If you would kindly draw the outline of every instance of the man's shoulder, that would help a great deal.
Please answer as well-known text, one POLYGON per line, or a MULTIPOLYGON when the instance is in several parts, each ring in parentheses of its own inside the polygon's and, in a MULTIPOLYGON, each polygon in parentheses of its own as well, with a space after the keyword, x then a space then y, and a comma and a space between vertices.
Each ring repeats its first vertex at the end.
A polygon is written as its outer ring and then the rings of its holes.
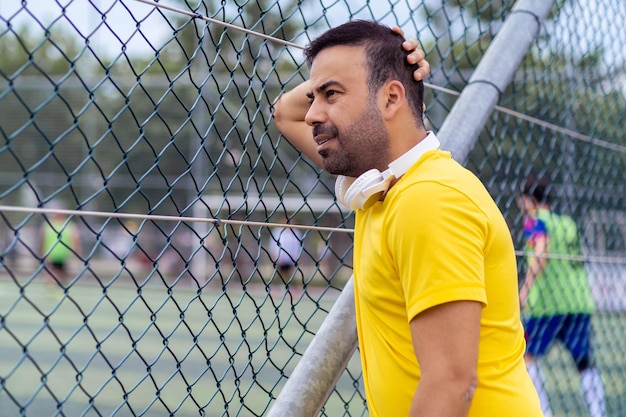
POLYGON ((410 170, 400 183, 400 189, 404 191, 411 190, 424 196, 430 200, 449 197, 453 195, 462 196, 478 203, 483 204, 489 201, 493 202, 493 199, 480 179, 472 172, 453 159, 448 151, 437 150, 427 153, 420 162, 410 170))

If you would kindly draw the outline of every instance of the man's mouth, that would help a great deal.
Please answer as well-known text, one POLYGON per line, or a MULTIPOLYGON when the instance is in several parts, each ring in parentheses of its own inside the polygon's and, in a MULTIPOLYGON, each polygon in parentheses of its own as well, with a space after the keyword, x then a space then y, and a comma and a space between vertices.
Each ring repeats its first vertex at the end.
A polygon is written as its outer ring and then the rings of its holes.
POLYGON ((318 146, 318 147, 321 146, 334 138, 334 136, 324 135, 320 135, 314 138, 314 139, 318 146))
POLYGON ((337 138, 337 129, 332 126, 328 125, 319 125, 314 127, 313 132, 313 138, 317 145, 317 150, 319 154, 323 156, 326 155, 329 149, 327 143, 337 138))
POLYGON ((337 134, 337 130, 333 126, 327 125, 316 125, 313 129, 313 138, 318 145, 326 142, 334 138, 337 134))
POLYGON ((321 148, 323 148, 325 144, 329 142, 334 139, 335 139, 336 135, 334 133, 328 132, 327 133, 315 132, 318 134, 313 136, 313 140, 317 143, 317 151, 319 152, 321 148))
POLYGON ((328 153, 329 149, 326 145, 327 143, 332 141, 335 137, 336 136, 328 135, 319 135, 315 137, 314 138, 314 139, 317 144, 317 151, 322 157, 326 157, 328 153))

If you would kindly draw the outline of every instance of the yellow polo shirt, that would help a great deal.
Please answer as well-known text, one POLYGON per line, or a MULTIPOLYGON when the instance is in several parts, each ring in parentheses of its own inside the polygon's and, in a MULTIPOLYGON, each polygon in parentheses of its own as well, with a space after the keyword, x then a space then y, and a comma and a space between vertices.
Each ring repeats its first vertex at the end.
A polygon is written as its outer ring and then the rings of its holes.
POLYGON ((420 368, 415 357, 410 332, 410 321, 421 312, 433 306, 452 301, 473 300, 483 304, 480 333, 478 372, 478 385, 470 410, 470 417, 511 416, 542 417, 536 392, 527 373, 523 359, 525 344, 519 310, 516 261, 511 236, 502 214, 480 181, 472 174, 453 160, 448 152, 434 150, 426 153, 390 190, 384 200, 365 210, 358 210, 356 214, 354 271, 356 312, 362 365, 369 412, 372 417, 408 416, 410 405, 420 378, 420 368))

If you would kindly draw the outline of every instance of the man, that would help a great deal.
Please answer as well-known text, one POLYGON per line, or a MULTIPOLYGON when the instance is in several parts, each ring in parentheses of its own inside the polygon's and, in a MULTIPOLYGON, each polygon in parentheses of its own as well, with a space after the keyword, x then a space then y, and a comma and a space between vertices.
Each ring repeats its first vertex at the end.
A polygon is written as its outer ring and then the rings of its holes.
MULTIPOLYGON (((47 217, 44 217, 44 221, 41 227, 40 235, 41 243, 41 255, 46 265, 47 275, 49 283, 58 284, 62 286, 67 285, 70 279, 68 268, 73 256, 80 254, 81 250, 80 238, 76 227, 68 218, 65 214, 58 212, 54 212, 47 217)), ((60 210, 64 208, 63 204, 57 203, 49 204, 49 208, 53 210, 60 210)))
POLYGON ((425 130, 423 122, 423 84, 412 79, 416 66, 405 63, 417 56, 403 51, 403 36, 375 22, 354 21, 329 30, 311 43, 304 53, 310 66, 310 80, 283 95, 275 105, 275 123, 283 135, 302 151, 316 149, 321 165, 331 174, 338 175, 337 198, 356 208, 354 244, 354 275, 356 315, 364 382, 371 417, 405 416, 420 417, 541 416, 539 402, 523 360, 525 345, 519 313, 516 266, 513 244, 503 216, 478 179, 451 159, 450 153, 438 150, 436 137, 425 130))
MULTIPOLYGON (((287 227, 277 227, 271 231, 271 237, 269 243, 269 250, 270 256, 275 266, 280 273, 284 275, 284 279, 289 280, 292 272, 297 265, 302 253, 303 247, 303 237, 299 230, 287 227)), ((288 224, 289 220, 284 217, 280 223, 288 224)))
POLYGON ((596 308, 595 303, 584 265, 578 258, 582 255, 577 226, 571 217, 552 211, 549 183, 546 178, 537 179, 533 174, 527 178, 517 199, 518 205, 525 215, 524 227, 527 261, 525 278, 520 293, 520 299, 526 319, 527 345, 526 361, 528 370, 538 392, 543 412, 546 417, 553 416, 537 361, 546 355, 556 340, 560 341, 570 353, 579 371, 583 394, 591 417, 605 417, 606 411, 604 386, 598 369, 594 366, 591 341, 592 329, 592 316, 596 308))

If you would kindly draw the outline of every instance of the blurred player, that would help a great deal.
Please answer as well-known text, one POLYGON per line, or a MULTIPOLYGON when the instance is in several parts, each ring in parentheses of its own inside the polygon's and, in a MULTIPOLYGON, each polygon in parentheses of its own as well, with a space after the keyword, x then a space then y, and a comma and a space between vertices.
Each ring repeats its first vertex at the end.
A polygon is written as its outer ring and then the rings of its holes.
POLYGON ((527 340, 527 367, 538 392, 545 416, 552 417, 552 412, 537 362, 545 356, 556 340, 560 341, 570 353, 580 374, 583 393, 590 412, 591 417, 605 417, 605 397, 603 384, 599 372, 593 363, 591 340, 592 330, 592 315, 595 311, 595 303, 583 261, 568 259, 581 257, 581 243, 576 225, 571 217, 552 211, 548 180, 530 176, 523 185, 522 192, 517 201, 520 208, 525 215, 524 228, 527 258, 526 272, 520 294, 520 301, 524 311, 527 340), (552 259, 549 255, 558 255, 552 259))
MULTIPOLYGON (((279 272, 288 277, 297 264, 302 252, 302 237, 300 231, 294 228, 282 227, 277 227, 272 230, 272 236, 269 243, 270 255, 279 272)), ((283 223, 288 223, 287 219, 283 219, 283 223)))
MULTIPOLYGON (((70 221, 66 215, 59 212, 44 216, 44 221, 41 227, 40 235, 41 243, 41 255, 45 263, 48 278, 51 283, 57 283, 64 286, 69 282, 70 276, 68 270, 68 266, 72 257, 81 252, 81 246, 77 227, 70 221)), ((55 203, 47 207, 56 210, 64 208, 61 204, 55 203)))

